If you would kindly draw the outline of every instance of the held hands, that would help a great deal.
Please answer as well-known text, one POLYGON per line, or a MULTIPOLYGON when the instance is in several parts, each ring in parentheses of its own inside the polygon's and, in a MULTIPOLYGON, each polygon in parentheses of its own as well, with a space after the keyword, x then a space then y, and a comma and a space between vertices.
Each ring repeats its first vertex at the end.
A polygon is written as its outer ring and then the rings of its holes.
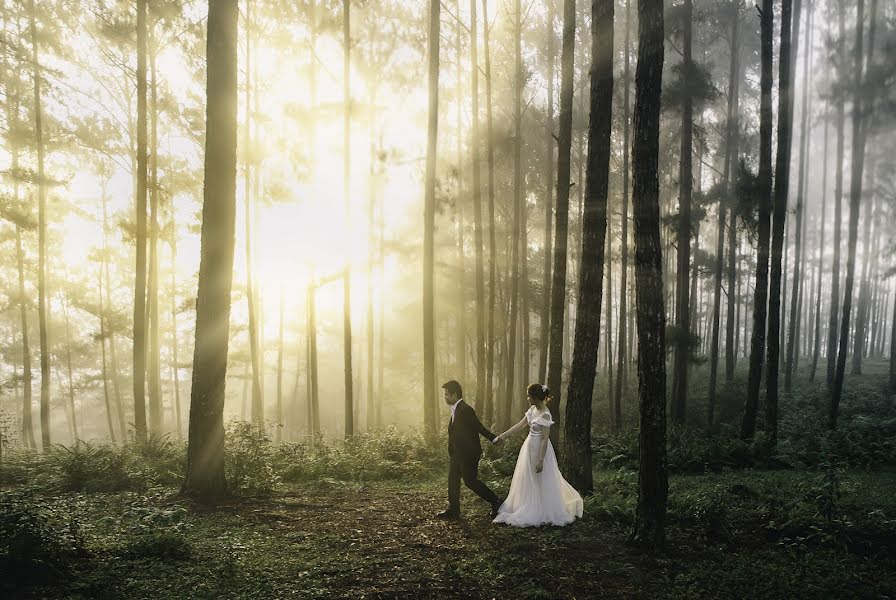
POLYGON ((492 444, 496 446, 499 446, 503 444, 504 440, 502 436, 503 435, 498 435, 492 440, 492 444))

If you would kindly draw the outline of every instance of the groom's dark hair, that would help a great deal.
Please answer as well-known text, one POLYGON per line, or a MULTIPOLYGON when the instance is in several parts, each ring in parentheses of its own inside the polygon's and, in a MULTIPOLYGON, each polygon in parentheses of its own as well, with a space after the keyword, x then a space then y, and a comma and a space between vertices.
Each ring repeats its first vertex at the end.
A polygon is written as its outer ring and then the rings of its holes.
POLYGON ((463 393, 461 384, 455 380, 450 380, 442 385, 441 387, 451 394, 452 394, 459 398, 463 398, 463 393))

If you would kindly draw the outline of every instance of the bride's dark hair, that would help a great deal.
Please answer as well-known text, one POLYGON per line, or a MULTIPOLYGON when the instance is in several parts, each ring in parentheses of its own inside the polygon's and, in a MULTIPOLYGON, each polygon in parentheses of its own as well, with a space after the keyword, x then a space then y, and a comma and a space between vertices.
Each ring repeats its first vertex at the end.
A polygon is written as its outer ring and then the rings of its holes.
POLYGON ((549 406, 552 398, 551 393, 548 387, 539 383, 534 383, 528 386, 527 391, 528 395, 549 406))

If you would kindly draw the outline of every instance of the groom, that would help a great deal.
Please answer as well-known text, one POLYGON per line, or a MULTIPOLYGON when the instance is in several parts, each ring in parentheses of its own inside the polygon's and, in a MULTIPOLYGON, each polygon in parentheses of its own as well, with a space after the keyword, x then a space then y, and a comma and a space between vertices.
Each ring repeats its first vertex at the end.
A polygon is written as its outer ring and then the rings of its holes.
POLYGON ((464 402, 462 388, 457 381, 452 380, 443 385, 445 402, 450 406, 451 414, 448 430, 448 451, 450 459, 449 465, 448 486, 449 508, 436 516, 441 519, 456 520, 460 518, 460 483, 461 477, 466 486, 491 505, 491 517, 495 517, 502 502, 478 477, 478 465, 482 452, 478 436, 481 435, 494 442, 496 436, 482 425, 473 408, 464 402))

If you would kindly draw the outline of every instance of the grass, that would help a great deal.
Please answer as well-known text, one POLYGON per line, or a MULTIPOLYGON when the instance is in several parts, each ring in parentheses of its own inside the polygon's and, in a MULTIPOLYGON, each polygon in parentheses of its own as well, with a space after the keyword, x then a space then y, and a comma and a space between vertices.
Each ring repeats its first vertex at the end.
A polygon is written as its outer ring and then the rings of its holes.
MULTIPOLYGON (((30 505, 77 521, 83 550, 61 578, 16 589, 15 596, 66 598, 583 598, 739 598, 885 597, 896 593, 893 519, 896 515, 896 470, 873 472, 851 471, 838 474, 843 493, 837 504, 838 517, 852 524, 828 526, 815 500, 823 475, 814 472, 752 471, 671 477, 667 551, 655 556, 640 555, 626 544, 635 499, 636 475, 627 471, 597 471, 595 477, 596 496, 588 500, 585 517, 567 528, 518 529, 489 524, 486 505, 465 491, 462 495, 463 521, 450 524, 431 518, 445 504, 445 475, 435 470, 422 477, 355 483, 328 480, 309 485, 288 484, 272 495, 236 498, 211 509, 185 504, 169 486, 142 492, 32 494, 30 505), (836 539, 840 526, 854 543, 843 548, 836 539)), ((505 477, 498 487, 505 492, 509 482, 505 477)))

